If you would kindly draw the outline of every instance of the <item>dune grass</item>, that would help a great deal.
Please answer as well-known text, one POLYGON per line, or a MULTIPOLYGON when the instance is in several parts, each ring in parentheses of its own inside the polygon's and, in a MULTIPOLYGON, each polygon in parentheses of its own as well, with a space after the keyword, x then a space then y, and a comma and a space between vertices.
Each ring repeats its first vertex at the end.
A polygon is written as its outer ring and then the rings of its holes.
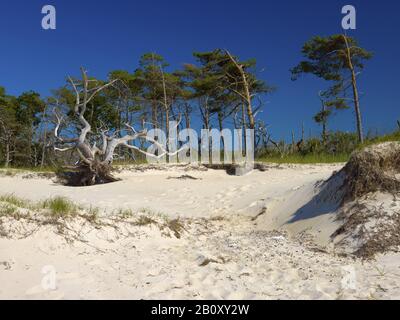
POLYGON ((30 207, 30 205, 29 201, 23 199, 16 196, 12 194, 8 194, 6 195, 0 195, 0 202, 2 202, 15 206, 15 207, 26 208, 30 207))
MULTIPOLYGON (((159 229, 162 235, 170 237, 174 236, 179 239, 185 229, 184 224, 178 219, 170 219, 165 215, 146 209, 134 213, 131 209, 120 209, 116 211, 116 214, 103 218, 99 216, 99 208, 95 207, 85 208, 79 206, 67 198, 56 196, 43 201, 37 202, 22 199, 13 195, 0 195, 0 237, 9 237, 14 231, 8 227, 8 231, 4 227, 4 222, 8 219, 12 219, 21 223, 34 223, 40 226, 49 225, 56 227, 57 234, 64 236, 67 241, 72 242, 83 238, 72 222, 79 222, 79 225, 87 222, 93 227, 97 229, 104 227, 110 227, 117 231, 120 229, 120 223, 126 223, 131 226, 144 227, 154 225, 159 229)), ((21 236, 25 237, 31 235, 30 231, 27 232, 23 231, 21 236)))
POLYGON ((42 202, 42 208, 44 209, 48 209, 51 215, 56 217, 60 217, 73 216, 77 214, 79 209, 72 201, 66 198, 57 196, 58 197, 51 198, 46 200, 42 202))
POLYGON ((16 206, 12 205, 5 203, 7 204, 0 204, 0 216, 9 216, 15 214, 18 210, 18 208, 16 206))
POLYGON ((40 167, 15 167, 9 166, 11 167, 0 166, 0 172, 7 173, 7 171, 10 175, 12 174, 28 172, 47 173, 53 173, 57 171, 57 168, 52 166, 40 167))
POLYGON ((359 145, 357 149, 359 150, 364 148, 365 147, 370 146, 376 144, 387 142, 399 142, 400 140, 400 131, 398 131, 393 133, 381 136, 376 137, 371 139, 367 139, 364 143, 359 145))
POLYGON ((309 154, 305 155, 297 154, 290 154, 282 157, 278 156, 269 156, 255 159, 257 161, 269 163, 277 163, 282 164, 286 163, 291 164, 308 164, 329 163, 340 163, 347 162, 350 156, 349 154, 338 154, 334 155, 328 154, 309 154))
POLYGON ((4 211, 10 212, 7 208, 22 209, 26 209, 34 211, 44 209, 51 215, 57 217, 61 217, 72 216, 78 213, 79 207, 75 205, 72 201, 66 198, 57 196, 40 202, 36 203, 23 199, 12 194, 8 194, 6 195, 0 195, 0 203, 3 203, 1 210, 4 215, 4 211))
POLYGON ((116 215, 121 218, 124 219, 132 218, 134 216, 134 212, 130 209, 123 209, 121 208, 117 210, 116 215))

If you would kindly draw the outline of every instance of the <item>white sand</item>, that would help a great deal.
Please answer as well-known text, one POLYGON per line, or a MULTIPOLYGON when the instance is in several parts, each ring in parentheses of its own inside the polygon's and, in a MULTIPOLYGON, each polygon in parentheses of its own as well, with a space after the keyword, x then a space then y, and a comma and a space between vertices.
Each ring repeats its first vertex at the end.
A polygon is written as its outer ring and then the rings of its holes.
POLYGON ((122 171, 118 176, 123 180, 111 184, 88 187, 66 187, 55 183, 50 180, 36 179, 25 179, 21 176, 9 177, 0 177, 0 194, 10 193, 30 200, 40 200, 59 195, 67 197, 83 205, 99 207, 111 212, 119 208, 129 208, 135 210, 146 208, 171 216, 196 217, 207 217, 224 214, 230 215, 239 213, 248 214, 258 213, 265 203, 272 202, 284 198, 292 191, 319 180, 328 178, 335 169, 339 170, 340 166, 331 165, 321 166, 294 166, 288 167, 272 168, 266 172, 254 171, 244 176, 229 176, 223 170, 191 171, 185 171, 181 168, 172 167, 167 170, 150 170, 143 172, 122 171), (186 175, 202 179, 200 180, 184 179, 172 179, 186 175))
POLYGON ((349 299, 400 298, 400 255, 390 254, 367 263, 330 254, 329 236, 336 228, 338 222, 334 221, 336 205, 334 198, 325 190, 329 200, 314 199, 318 185, 341 167, 336 165, 273 166, 266 172, 255 171, 245 176, 229 176, 223 171, 185 171, 174 167, 163 171, 123 172, 119 175, 123 180, 113 184, 82 188, 73 188, 61 186, 44 179, 23 179, 19 177, 0 177, 0 194, 10 193, 33 200, 45 199, 56 195, 66 196, 83 205, 103 208, 108 215, 119 208, 142 209, 162 213, 172 218, 179 217, 184 219, 186 230, 180 239, 164 235, 156 226, 129 227, 122 235, 106 228, 96 229, 82 226, 82 236, 87 242, 76 242, 69 244, 49 226, 43 227, 27 238, 21 240, 0 238, 0 298, 11 299, 142 299, 281 299, 349 299), (44 266, 54 266, 57 286, 53 289, 44 288, 41 284, 46 275, 41 273, 44 266), (168 179, 186 174, 202 180, 168 179))

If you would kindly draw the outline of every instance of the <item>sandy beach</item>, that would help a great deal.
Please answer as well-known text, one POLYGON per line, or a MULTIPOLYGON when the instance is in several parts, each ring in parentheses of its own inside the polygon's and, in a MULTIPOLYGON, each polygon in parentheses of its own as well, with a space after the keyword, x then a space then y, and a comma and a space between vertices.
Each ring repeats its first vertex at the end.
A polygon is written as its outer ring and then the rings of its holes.
MULTIPOLYGON (((123 180, 111 184, 80 188, 61 186, 51 179, 26 177, 22 174, 0 177, 0 193, 37 201, 56 196, 66 197, 88 209, 97 207, 104 222, 126 209, 152 217, 156 221, 180 221, 180 230, 161 226, 163 222, 158 224, 132 225, 117 221, 118 229, 108 226, 96 227, 84 222, 74 221, 68 222, 68 230, 79 231, 79 240, 70 242, 50 225, 38 226, 14 222, 2 222, 7 229, 27 231, 21 240, 17 236, 0 239, 0 298, 5 299, 367 299, 400 298, 400 255, 391 253, 366 261, 338 253, 329 237, 340 225, 337 216, 334 194, 321 206, 314 200, 322 182, 341 169, 343 165, 268 165, 264 172, 256 170, 242 176, 230 176, 225 171, 181 166, 170 166, 162 169, 140 170, 122 170, 116 175, 123 180), (45 287, 49 276, 54 276, 55 286, 45 287)), ((400 208, 400 202, 393 199, 392 207, 400 208)))

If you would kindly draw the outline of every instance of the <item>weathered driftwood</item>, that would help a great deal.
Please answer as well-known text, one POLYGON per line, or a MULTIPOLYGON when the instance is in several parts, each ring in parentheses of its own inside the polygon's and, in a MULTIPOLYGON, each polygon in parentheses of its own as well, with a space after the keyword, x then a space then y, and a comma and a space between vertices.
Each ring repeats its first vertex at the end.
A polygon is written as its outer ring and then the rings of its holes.
POLYGON ((72 87, 76 97, 74 111, 78 119, 80 126, 80 134, 76 137, 62 137, 60 133, 60 128, 64 120, 56 108, 54 111, 56 122, 54 133, 57 142, 55 148, 56 151, 64 152, 71 150, 76 150, 79 155, 80 161, 73 170, 67 170, 61 174, 67 184, 78 186, 83 186, 113 182, 117 180, 111 173, 112 164, 116 148, 120 146, 135 150, 148 156, 155 158, 159 158, 169 155, 174 155, 182 150, 178 150, 171 154, 167 150, 164 146, 148 136, 146 129, 138 132, 131 124, 125 123, 126 134, 121 137, 121 131, 117 132, 109 133, 107 129, 102 130, 96 139, 91 139, 94 143, 90 143, 88 136, 93 133, 91 131, 91 126, 85 117, 87 106, 95 96, 107 88, 115 85, 120 80, 113 80, 107 83, 93 87, 89 85, 95 80, 88 80, 87 71, 81 68, 82 80, 74 80, 69 77, 68 81, 72 87), (157 155, 149 153, 132 144, 136 139, 142 139, 155 145, 159 151, 157 155), (102 141, 98 147, 96 141, 102 141))

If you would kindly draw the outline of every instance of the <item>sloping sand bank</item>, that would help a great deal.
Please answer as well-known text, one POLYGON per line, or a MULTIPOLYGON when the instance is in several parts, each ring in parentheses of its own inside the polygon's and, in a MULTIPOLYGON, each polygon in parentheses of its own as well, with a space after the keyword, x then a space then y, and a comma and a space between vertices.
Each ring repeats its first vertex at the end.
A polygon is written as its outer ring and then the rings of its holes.
POLYGON ((297 166, 272 166, 265 172, 256 171, 244 176, 229 176, 222 170, 188 170, 177 168, 139 172, 123 171, 119 175, 123 180, 114 184, 82 188, 75 188, 60 186, 47 179, 24 179, 20 177, 0 177, 0 193, 17 195, 34 201, 58 195, 65 196, 80 204, 104 209, 105 219, 122 208, 162 214, 172 219, 179 216, 184 228, 177 237, 174 233, 166 234, 155 224, 136 226, 120 224, 118 230, 108 227, 97 228, 88 224, 76 222, 68 226, 72 230, 79 230, 79 240, 69 243, 62 234, 57 234, 52 226, 45 225, 33 230, 23 223, 12 225, 19 230, 27 227, 24 238, 0 238, 0 298, 49 299, 100 299, 104 298, 135 299, 172 299, 176 298, 215 299, 281 299, 359 299, 400 298, 400 256, 395 254, 380 256, 375 260, 367 262, 333 254, 330 250, 328 238, 338 225, 335 220, 336 198, 326 189, 327 200, 321 192, 322 181, 327 179, 342 166, 334 165, 297 166), (46 286, 49 274, 55 273, 56 287, 46 286))
POLYGON ((87 187, 67 187, 54 182, 50 179, 27 179, 22 175, 0 177, 0 194, 13 194, 20 197, 32 200, 42 200, 54 196, 64 196, 88 207, 93 206, 103 209, 108 214, 120 208, 128 208, 134 210, 139 210, 145 208, 171 216, 192 217, 210 217, 223 214, 231 215, 240 213, 248 215, 258 213, 265 203, 287 197, 292 192, 317 181, 327 179, 333 171, 342 168, 337 165, 296 166, 298 165, 284 166, 271 165, 267 171, 263 172, 256 170, 244 176, 230 176, 224 170, 184 169, 186 167, 164 166, 159 169, 139 171, 124 170, 117 174, 121 181, 110 184, 87 187))

